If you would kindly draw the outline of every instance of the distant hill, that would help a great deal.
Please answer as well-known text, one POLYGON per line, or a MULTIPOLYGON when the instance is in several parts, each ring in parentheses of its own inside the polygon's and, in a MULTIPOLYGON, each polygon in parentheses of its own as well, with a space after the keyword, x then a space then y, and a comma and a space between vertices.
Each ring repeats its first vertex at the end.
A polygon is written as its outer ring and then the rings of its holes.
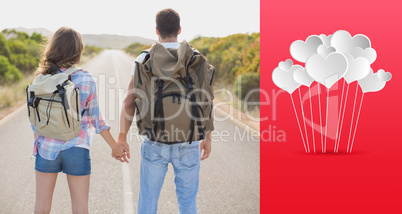
POLYGON ((19 32, 24 32, 28 34, 28 35, 32 35, 33 32, 34 34, 34 32, 42 34, 42 36, 44 36, 48 38, 50 38, 53 34, 53 32, 48 30, 44 28, 31 28, 31 29, 19 27, 17 28, 9 28, 6 30, 10 30, 14 29, 19 32))
MULTIPOLYGON (((122 49, 126 48, 130 45, 134 43, 151 44, 157 40, 149 39, 137 36, 127 36, 115 35, 103 34, 99 35, 93 34, 82 34, 85 45, 92 46, 100 47, 101 48, 122 49)), ((34 32, 39 33, 48 38, 50 38, 53 34, 53 32, 48 30, 44 28, 31 28, 31 29, 19 27, 20 28, 11 28, 17 31, 24 32, 30 35, 34 32)))

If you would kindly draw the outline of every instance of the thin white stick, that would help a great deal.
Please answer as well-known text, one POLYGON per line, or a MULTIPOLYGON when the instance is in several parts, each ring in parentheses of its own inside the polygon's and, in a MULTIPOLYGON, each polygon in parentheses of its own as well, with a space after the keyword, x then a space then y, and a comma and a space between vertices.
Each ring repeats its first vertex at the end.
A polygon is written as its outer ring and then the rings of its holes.
POLYGON ((344 104, 342 117, 341 121, 340 125, 341 124, 339 132, 337 147, 337 153, 339 150, 339 148, 341 136, 343 126, 343 122, 345 114, 347 101, 349 88, 349 83, 347 86, 347 90, 345 96, 345 100, 344 104))
POLYGON ((341 108, 343 103, 343 98, 344 94, 345 82, 346 82, 344 79, 343 84, 341 96, 341 102, 339 107, 339 111, 337 123, 337 127, 335 140, 334 149, 334 153, 337 152, 337 147, 338 135, 340 123, 341 112, 341 108))
POLYGON ((327 140, 328 136, 327 138, 328 120, 328 112, 329 96, 329 88, 327 88, 327 95, 326 110, 326 120, 325 135, 324 149, 324 153, 326 153, 326 144, 327 140))
POLYGON ((305 149, 306 154, 307 152, 305 141, 302 133, 301 127, 297 114, 294 102, 291 93, 290 95, 294 110, 298 125, 301 137, 302 137, 303 144, 305 149))
POLYGON ((358 88, 358 84, 356 84, 356 88, 354 102, 352 114, 352 117, 350 127, 348 139, 347 149, 347 153, 349 152, 350 140, 351 139, 350 136, 351 138, 353 124, 355 111, 356 105, 357 96, 358 88))
POLYGON ((320 86, 318 82, 317 85, 318 96, 319 106, 319 110, 320 122, 320 126, 321 132, 320 130, 321 140, 321 149, 322 147, 321 153, 323 150, 323 137, 322 132, 323 134, 322 125, 322 117, 321 104, 320 100, 321 96, 320 86))
POLYGON ((300 87, 298 88, 299 94, 300 102, 302 114, 304 127, 306 138, 307 143, 307 147, 308 153, 310 153, 309 142, 308 134, 307 131, 305 117, 303 103, 301 97, 300 87))
POLYGON ((361 112, 362 103, 363 103, 364 94, 363 92, 362 96, 359 109, 357 118, 355 127, 353 136, 350 150, 349 152, 351 153, 353 148, 353 145, 356 133, 357 127, 359 121, 359 117, 361 112))
POLYGON ((309 87, 309 92, 310 108, 311 115, 312 125, 311 124, 312 131, 313 143, 313 147, 314 153, 316 153, 315 144, 315 138, 314 125, 313 112, 312 108, 311 93, 310 89, 309 87))

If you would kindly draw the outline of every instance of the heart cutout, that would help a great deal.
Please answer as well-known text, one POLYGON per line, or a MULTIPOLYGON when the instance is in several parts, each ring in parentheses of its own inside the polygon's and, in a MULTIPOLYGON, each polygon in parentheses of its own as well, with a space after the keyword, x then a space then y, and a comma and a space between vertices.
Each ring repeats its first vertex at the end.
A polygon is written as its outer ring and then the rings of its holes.
POLYGON ((369 74, 370 70, 370 62, 365 58, 361 57, 355 58, 350 54, 347 53, 343 55, 345 55, 348 61, 348 68, 344 76, 343 77, 348 84, 352 82, 357 80, 362 79, 369 74))
POLYGON ((373 73, 373 71, 371 68, 370 71, 368 75, 364 78, 360 80, 358 80, 358 82, 363 92, 364 93, 371 92, 375 92, 379 91, 385 87, 386 81, 381 81, 377 74, 378 73, 373 73))
POLYGON ((334 52, 330 54, 329 53, 328 57, 324 57, 320 54, 316 54, 312 56, 307 60, 306 65, 306 69, 308 74, 316 81, 322 84, 326 87, 329 88, 341 78, 346 72, 348 67, 348 63, 346 57, 340 53, 334 52))
POLYGON ((305 86, 310 87, 311 85, 314 81, 309 75, 306 70, 306 69, 299 65, 296 65, 291 68, 295 70, 293 74, 293 76, 294 80, 298 83, 305 86))
POLYGON ((293 65, 293 61, 291 59, 287 59, 285 62, 281 61, 278 65, 279 68, 284 71, 289 71, 293 65))
POLYGON ((320 45, 317 50, 317 53, 322 55, 322 56, 326 57, 331 53, 336 51, 334 47, 328 46, 330 47, 326 47, 325 45, 320 45))
POLYGON ((293 69, 294 66, 288 71, 283 70, 279 67, 275 68, 272 74, 272 79, 275 85, 280 88, 286 91, 290 94, 292 94, 299 86, 300 88, 300 84, 295 81, 293 77, 293 75, 296 69, 293 69))
POLYGON ((367 48, 363 50, 361 47, 357 47, 353 49, 351 54, 354 58, 363 57, 367 59, 370 63, 371 64, 376 60, 377 56, 377 55, 376 51, 372 48, 367 48))
POLYGON ((392 76, 393 75, 389 72, 385 72, 383 69, 379 69, 381 70, 378 70, 376 74, 377 74, 378 78, 382 81, 388 82, 387 81, 391 80, 392 76))
POLYGON ((292 43, 290 47, 290 53, 292 57, 296 60, 300 62, 306 62, 309 57, 317 53, 317 47, 323 44, 322 40, 317 36, 316 35, 312 35, 307 38, 305 42, 301 40, 297 40, 292 43))
POLYGON ((359 47, 363 49, 369 48, 371 47, 371 43, 368 37, 362 34, 358 34, 352 37, 349 32, 343 30, 339 30, 334 33, 331 40, 331 46, 335 48, 337 52, 346 53, 351 53, 352 51, 355 47, 359 47))
POLYGON ((324 34, 320 34, 319 37, 322 41, 324 46, 328 47, 332 45, 331 44, 332 35, 325 36, 327 35, 324 34))

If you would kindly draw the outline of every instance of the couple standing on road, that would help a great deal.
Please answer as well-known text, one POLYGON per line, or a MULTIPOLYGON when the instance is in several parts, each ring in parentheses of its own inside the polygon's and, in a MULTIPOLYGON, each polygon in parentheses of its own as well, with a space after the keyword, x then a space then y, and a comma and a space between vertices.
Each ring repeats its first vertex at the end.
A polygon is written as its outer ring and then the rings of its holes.
MULTIPOLYGON (((96 133, 100 134, 112 149, 112 157, 125 163, 131 157, 126 137, 134 115, 141 135, 146 135, 141 147, 140 192, 138 206, 138 213, 156 213, 159 196, 169 164, 173 165, 175 176, 176 193, 178 201, 179 213, 197 213, 196 199, 199 183, 200 160, 207 159, 211 151, 211 133, 213 129, 212 104, 213 95, 212 86, 214 69, 198 51, 190 47, 187 42, 178 43, 177 38, 181 31, 179 14, 171 9, 163 9, 156 14, 156 33, 159 39, 159 43, 154 44, 151 49, 141 53, 134 64, 131 79, 120 116, 120 132, 117 143, 109 132, 110 127, 106 125, 99 108, 94 77, 89 72, 79 69, 71 71, 74 66, 79 63, 84 46, 81 35, 71 28, 63 27, 56 31, 50 40, 36 74, 42 77, 54 77, 58 74, 68 73, 69 81, 80 89, 76 96, 77 102, 65 106, 70 100, 63 98, 69 93, 58 85, 57 89, 50 98, 36 98, 32 92, 28 106, 30 119, 44 113, 47 117, 46 124, 38 118, 31 121, 35 137, 33 153, 36 157, 35 165, 36 173, 36 199, 34 213, 49 213, 58 172, 64 172, 67 176, 71 199, 73 213, 88 213, 88 203, 91 166, 89 150, 92 139, 91 129, 95 128, 96 133), (82 128, 73 139, 61 140, 40 134, 40 129, 55 120, 51 116, 52 103, 61 104, 65 109, 59 114, 72 123, 74 119, 66 109, 73 109, 77 104, 77 118, 82 128), (174 127, 184 135, 172 136, 174 127), (46 108, 43 112, 39 110, 44 101, 48 101, 46 108), (58 92, 61 98, 58 102, 54 101, 58 92), (205 91, 205 93, 200 93, 196 90, 205 91)), ((71 84, 67 81, 61 86, 71 84)))

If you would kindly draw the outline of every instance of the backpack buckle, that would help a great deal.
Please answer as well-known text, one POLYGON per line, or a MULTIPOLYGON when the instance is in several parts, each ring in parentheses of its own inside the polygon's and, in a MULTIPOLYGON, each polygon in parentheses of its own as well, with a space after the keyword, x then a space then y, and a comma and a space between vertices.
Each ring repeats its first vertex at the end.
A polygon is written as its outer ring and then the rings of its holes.
POLYGON ((34 102, 35 95, 33 91, 31 91, 30 94, 30 99, 28 101, 28 106, 30 106, 35 107, 33 106, 34 102))
POLYGON ((57 91, 62 99, 64 97, 64 93, 65 93, 61 85, 60 84, 55 87, 57 87, 57 91))
POLYGON ((162 79, 159 79, 157 80, 156 81, 158 85, 158 88, 163 88, 164 82, 162 79))
POLYGON ((34 100, 34 106, 32 107, 37 108, 41 99, 42 98, 38 97, 34 100))

